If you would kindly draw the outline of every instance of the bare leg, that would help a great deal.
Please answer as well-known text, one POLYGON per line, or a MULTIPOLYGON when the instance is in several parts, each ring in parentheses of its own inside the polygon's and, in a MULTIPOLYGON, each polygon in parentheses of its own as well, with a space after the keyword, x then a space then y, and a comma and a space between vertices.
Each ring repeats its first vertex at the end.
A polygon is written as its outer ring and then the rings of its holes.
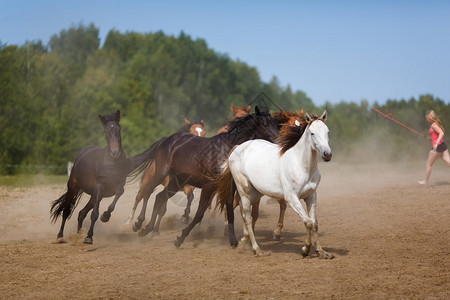
MULTIPOLYGON (((421 181, 417 182, 421 185, 427 185, 429 180, 432 169, 432 166, 435 161, 440 154, 432 150, 429 152, 429 156, 426 164, 426 168, 425 179, 421 181)), ((448 151, 447 149, 447 153, 448 155, 448 151)))
POLYGON ((444 151, 442 155, 442 158, 448 167, 450 167, 450 155, 448 149, 444 151))

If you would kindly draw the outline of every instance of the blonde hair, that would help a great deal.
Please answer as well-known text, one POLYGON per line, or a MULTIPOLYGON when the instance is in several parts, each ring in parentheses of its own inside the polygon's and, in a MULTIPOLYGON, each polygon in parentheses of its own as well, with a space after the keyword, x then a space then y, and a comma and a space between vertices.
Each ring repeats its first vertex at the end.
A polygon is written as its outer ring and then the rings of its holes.
POLYGON ((434 110, 430 110, 428 111, 427 111, 425 116, 434 123, 435 123, 444 131, 443 125, 442 124, 438 116, 435 112, 434 110))

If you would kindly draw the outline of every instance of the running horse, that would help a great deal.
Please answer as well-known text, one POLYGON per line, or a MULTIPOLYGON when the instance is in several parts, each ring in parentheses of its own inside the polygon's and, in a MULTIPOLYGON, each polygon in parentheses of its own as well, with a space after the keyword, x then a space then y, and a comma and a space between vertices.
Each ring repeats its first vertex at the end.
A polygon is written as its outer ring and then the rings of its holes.
POLYGON ((319 156, 325 161, 330 161, 332 154, 328 142, 328 128, 324 123, 327 117, 326 110, 321 117, 311 117, 305 113, 305 119, 308 125, 304 128, 289 128, 278 140, 278 144, 260 140, 248 141, 234 148, 226 161, 226 167, 216 182, 218 193, 217 205, 222 208, 232 201, 236 188, 240 196, 240 207, 244 228, 244 237, 240 240, 243 245, 250 239, 254 253, 258 255, 264 255, 256 241, 253 230, 252 217, 250 213, 251 205, 257 202, 264 195, 272 197, 285 199, 301 218, 305 225, 307 234, 305 244, 301 251, 302 256, 308 256, 314 240, 314 247, 320 258, 332 258, 334 257, 323 250, 319 243, 318 226, 316 215, 317 195, 316 190, 320 182, 321 176, 318 166, 319 156), (305 199, 307 211, 303 208, 300 199, 305 199))
MULTIPOLYGON (((132 223, 135 213, 136 209, 138 205, 142 199, 150 197, 151 192, 146 188, 150 180, 154 177, 155 173, 155 164, 152 162, 146 166, 145 172, 142 178, 139 191, 135 198, 135 202, 133 206, 132 211, 127 220, 126 223, 128 225, 132 223)), ((204 120, 192 122, 185 117, 185 125, 178 132, 187 132, 197 136, 203 137, 207 134, 204 128, 204 120)), ((190 209, 194 196, 193 192, 194 188, 193 186, 186 185, 182 188, 187 198, 187 205, 184 212, 183 216, 181 218, 181 222, 187 224, 189 220, 190 209)), ((168 186, 169 181, 169 177, 166 177, 163 183, 164 188, 168 186)), ((157 234, 160 232, 155 232, 153 233, 157 234)))
MULTIPOLYGON (((231 149, 235 146, 252 139, 262 139, 274 142, 279 135, 276 125, 268 112, 262 112, 255 106, 255 113, 234 120, 229 123, 229 131, 209 138, 199 137, 183 132, 176 133, 155 143, 148 149, 153 154, 148 157, 148 163, 154 163, 156 172, 152 179, 147 185, 147 190, 151 192, 169 175, 170 181, 166 188, 157 195, 154 204, 151 219, 145 228, 140 229, 144 221, 148 198, 144 198, 142 210, 133 227, 135 231, 139 230, 139 236, 144 236, 153 231, 158 230, 159 224, 167 209, 167 202, 183 185, 191 185, 202 189, 198 208, 193 220, 182 232, 181 236, 177 237, 173 243, 179 248, 194 226, 201 221, 205 212, 211 201, 215 187, 213 179, 220 174, 222 165, 231 149)), ((238 244, 234 232, 234 222, 233 203, 229 202, 227 206, 230 244, 234 247, 238 244)))
MULTIPOLYGON (((303 109, 297 112, 286 112, 282 110, 272 113, 271 115, 275 122, 279 131, 282 136, 286 134, 288 130, 296 127, 301 128, 305 128, 307 124, 304 118, 304 114, 303 109)), ((277 224, 277 226, 273 232, 273 236, 274 240, 281 240, 281 231, 284 225, 284 217, 287 206, 287 202, 282 198, 277 198, 280 207, 279 218, 277 224)), ((260 201, 256 201, 252 206, 252 210, 253 230, 254 230, 256 221, 257 221, 259 214, 259 207, 260 201)), ((233 208, 236 208, 239 204, 239 194, 235 192, 235 197, 233 203, 233 208)), ((225 213, 225 223, 227 223, 226 212, 225 213)), ((226 226, 225 231, 226 232, 228 227, 226 226)))
POLYGON ((84 192, 90 195, 90 199, 84 208, 79 212, 78 219, 78 231, 79 233, 83 222, 89 211, 92 210, 91 217, 91 224, 84 243, 89 244, 93 244, 93 238, 94 226, 99 216, 99 205, 102 198, 115 196, 113 201, 105 212, 101 215, 101 220, 105 222, 109 221, 112 212, 119 198, 123 194, 127 176, 131 174, 135 169, 143 168, 141 162, 149 153, 144 152, 129 159, 127 159, 122 148, 120 120, 120 111, 119 110, 109 115, 100 115, 98 116, 103 125, 107 146, 103 148, 92 146, 88 146, 79 151, 75 159, 67 184, 67 191, 60 197, 52 203, 50 212, 53 224, 62 214, 62 221, 60 229, 57 236, 57 242, 64 243, 63 233, 66 221, 71 216, 84 192))

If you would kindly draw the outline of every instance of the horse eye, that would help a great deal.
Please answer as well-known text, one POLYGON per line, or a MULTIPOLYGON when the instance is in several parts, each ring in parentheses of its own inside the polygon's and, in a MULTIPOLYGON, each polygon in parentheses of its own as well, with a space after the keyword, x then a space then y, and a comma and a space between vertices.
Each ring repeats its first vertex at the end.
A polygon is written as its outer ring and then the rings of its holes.
POLYGON ((312 133, 311 133, 312 136, 316 134, 312 133))

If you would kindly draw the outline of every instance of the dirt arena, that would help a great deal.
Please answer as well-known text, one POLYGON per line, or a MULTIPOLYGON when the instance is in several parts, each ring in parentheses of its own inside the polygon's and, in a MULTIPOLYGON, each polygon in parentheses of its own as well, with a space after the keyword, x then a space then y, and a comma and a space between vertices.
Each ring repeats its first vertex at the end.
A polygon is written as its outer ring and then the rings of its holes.
MULTIPOLYGON (((323 179, 318 190, 318 206, 319 228, 322 246, 336 257, 332 260, 322 260, 313 255, 303 259, 299 252, 305 238, 305 227, 292 209, 288 207, 281 241, 272 241, 271 233, 276 224, 279 210, 276 201, 264 199, 256 229, 257 240, 267 256, 255 257, 250 250, 240 251, 231 248, 223 234, 223 216, 208 213, 199 227, 195 229, 179 250, 171 243, 183 227, 179 221, 183 208, 183 196, 177 193, 175 201, 169 201, 169 210, 163 222, 160 236, 139 238, 125 223, 136 194, 136 184, 127 187, 109 223, 96 222, 93 245, 83 245, 84 235, 76 235, 76 217, 71 218, 66 226, 65 236, 68 242, 64 244, 54 244, 61 220, 51 225, 49 217, 50 202, 64 192, 64 185, 56 185, 27 188, 0 188, 0 299, 7 299, 280 299, 330 298, 347 299, 450 299, 450 171, 441 161, 437 161, 433 170, 430 187, 420 187, 416 183, 424 174, 424 162, 413 162, 409 164, 345 165, 333 162, 320 164, 323 179)), ((73 215, 76 216, 88 199, 85 195, 73 215)), ((101 213, 105 210, 113 198, 102 200, 101 213)), ((240 217, 237 213, 237 235, 242 234, 240 217)), ((84 226, 88 227, 90 220, 86 219, 84 226)))

